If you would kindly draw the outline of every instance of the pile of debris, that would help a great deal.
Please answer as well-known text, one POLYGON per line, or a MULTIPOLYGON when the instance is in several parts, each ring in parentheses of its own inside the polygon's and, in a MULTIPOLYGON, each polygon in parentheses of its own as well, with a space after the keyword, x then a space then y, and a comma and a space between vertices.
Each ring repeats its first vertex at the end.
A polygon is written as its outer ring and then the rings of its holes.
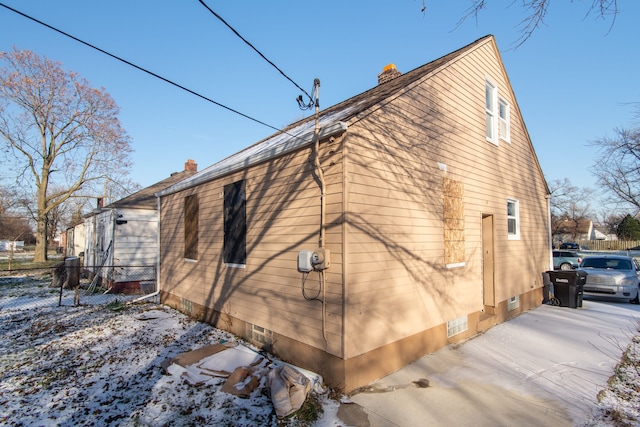
POLYGON ((267 354, 258 352, 240 343, 233 341, 210 345, 187 352, 164 362, 162 366, 166 373, 180 378, 190 385, 199 386, 212 382, 218 383, 220 378, 225 379, 220 391, 241 397, 248 398, 258 387, 267 387, 278 417, 286 417, 301 408, 311 390, 322 393, 322 376, 280 361, 271 360, 267 354))

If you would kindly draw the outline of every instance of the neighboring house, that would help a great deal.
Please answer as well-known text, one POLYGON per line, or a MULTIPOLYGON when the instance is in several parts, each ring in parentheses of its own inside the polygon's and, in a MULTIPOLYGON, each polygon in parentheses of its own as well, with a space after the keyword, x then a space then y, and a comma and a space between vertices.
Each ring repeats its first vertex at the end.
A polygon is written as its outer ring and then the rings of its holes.
POLYGON ((579 240, 605 240, 605 236, 603 235, 595 229, 592 221, 588 219, 573 220, 565 219, 557 222, 553 234, 553 240, 558 247, 563 242, 573 242, 579 240))
POLYGON ((608 236, 608 235, 602 232, 595 227, 593 227, 591 233, 589 241, 590 240, 611 240, 608 236))
POLYGON ((191 159, 185 164, 185 170, 174 174, 163 180, 104 207, 99 207, 85 217, 84 226, 84 263, 85 269, 101 277, 111 291, 129 293, 140 291, 140 282, 155 281, 155 269, 158 259, 158 202, 155 193, 197 173, 197 164, 191 159))
POLYGON ((160 300, 191 315, 261 344, 285 360, 322 374, 326 383, 350 392, 448 344, 463 340, 542 302, 542 272, 551 269, 548 189, 493 37, 489 36, 405 74, 388 65, 379 77, 382 82, 370 90, 320 112, 318 158, 314 138, 314 116, 295 123, 278 133, 249 147, 158 193, 160 200, 160 300))
POLYGON ((85 232, 84 234, 85 224, 81 223, 69 228, 66 231, 66 245, 65 252, 67 257, 79 257, 84 254, 85 248, 85 232))
POLYGON ((23 241, 22 241, 0 240, 0 251, 24 251, 24 241, 23 241))

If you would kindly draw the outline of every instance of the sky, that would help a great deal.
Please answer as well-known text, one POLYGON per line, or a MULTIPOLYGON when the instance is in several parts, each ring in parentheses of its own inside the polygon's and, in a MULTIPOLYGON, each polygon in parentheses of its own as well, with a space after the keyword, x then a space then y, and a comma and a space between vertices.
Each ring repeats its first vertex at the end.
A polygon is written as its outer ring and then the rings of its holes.
MULTIPOLYGON (((618 0, 619 14, 603 18, 590 9, 592 0, 575 1, 557 0, 550 2, 544 24, 520 47, 521 22, 530 13, 516 1, 490 0, 478 16, 463 20, 471 1, 439 1, 419 0, 349 2, 221 1, 206 0, 206 4, 290 78, 294 84, 262 58, 198 1, 114 0, 106 2, 29 0, 0 0, 4 4, 256 120, 250 120, 127 65, 0 6, 0 50, 26 49, 61 63, 65 69, 77 72, 95 87, 103 87, 121 108, 120 119, 132 142, 134 166, 130 178, 145 188, 183 169, 187 159, 195 160, 200 170, 274 133, 278 129, 313 113, 301 110, 295 100, 301 93, 296 84, 311 94, 315 77, 320 79, 320 108, 327 108, 373 87, 384 66, 392 62, 400 72, 407 72, 493 33, 525 122, 547 181, 568 178, 575 187, 598 189, 590 168, 599 157, 591 142, 614 135, 614 129, 638 125, 640 82, 637 74, 640 64, 640 1, 618 0)), ((597 195, 591 207, 603 210, 597 195)))

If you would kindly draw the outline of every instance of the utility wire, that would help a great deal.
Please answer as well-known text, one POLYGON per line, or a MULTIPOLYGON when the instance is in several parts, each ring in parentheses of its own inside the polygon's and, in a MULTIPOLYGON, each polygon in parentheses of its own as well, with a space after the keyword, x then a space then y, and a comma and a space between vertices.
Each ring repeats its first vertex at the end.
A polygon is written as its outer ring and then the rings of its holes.
POLYGON ((59 33, 98 51, 126 64, 146 73, 163 81, 181 89, 218 106, 255 122, 280 132, 282 132, 282 130, 261 121, 222 104, 183 86, 126 60, 82 40, 54 27, 28 15, 6 5, 0 2, 0 6, 1 6, 9 10, 35 22, 59 33))
POLYGON ((314 102, 313 97, 307 93, 304 89, 288 76, 277 66, 241 35, 229 24, 218 14, 209 7, 203 0, 198 1, 212 14, 226 26, 238 37, 251 48, 267 62, 277 70, 283 76, 293 84, 309 98, 311 102, 310 101, 311 106, 314 102))

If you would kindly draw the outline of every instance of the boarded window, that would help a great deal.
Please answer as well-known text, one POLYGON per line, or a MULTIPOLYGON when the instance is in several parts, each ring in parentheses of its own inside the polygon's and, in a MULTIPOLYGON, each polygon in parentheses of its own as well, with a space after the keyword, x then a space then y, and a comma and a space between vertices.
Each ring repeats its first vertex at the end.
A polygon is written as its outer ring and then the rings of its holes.
POLYGON ((443 183, 444 207, 443 211, 444 231, 445 265, 461 263, 465 262, 465 236, 464 229, 465 225, 464 221, 463 184, 460 182, 444 178, 443 183))
POLYGON ((198 260, 198 226, 199 208, 197 195, 191 195, 184 198, 184 228, 185 238, 184 257, 190 259, 198 260))
POLYGON ((243 180, 224 186, 224 262, 228 264, 246 264, 246 209, 245 182, 243 180))

